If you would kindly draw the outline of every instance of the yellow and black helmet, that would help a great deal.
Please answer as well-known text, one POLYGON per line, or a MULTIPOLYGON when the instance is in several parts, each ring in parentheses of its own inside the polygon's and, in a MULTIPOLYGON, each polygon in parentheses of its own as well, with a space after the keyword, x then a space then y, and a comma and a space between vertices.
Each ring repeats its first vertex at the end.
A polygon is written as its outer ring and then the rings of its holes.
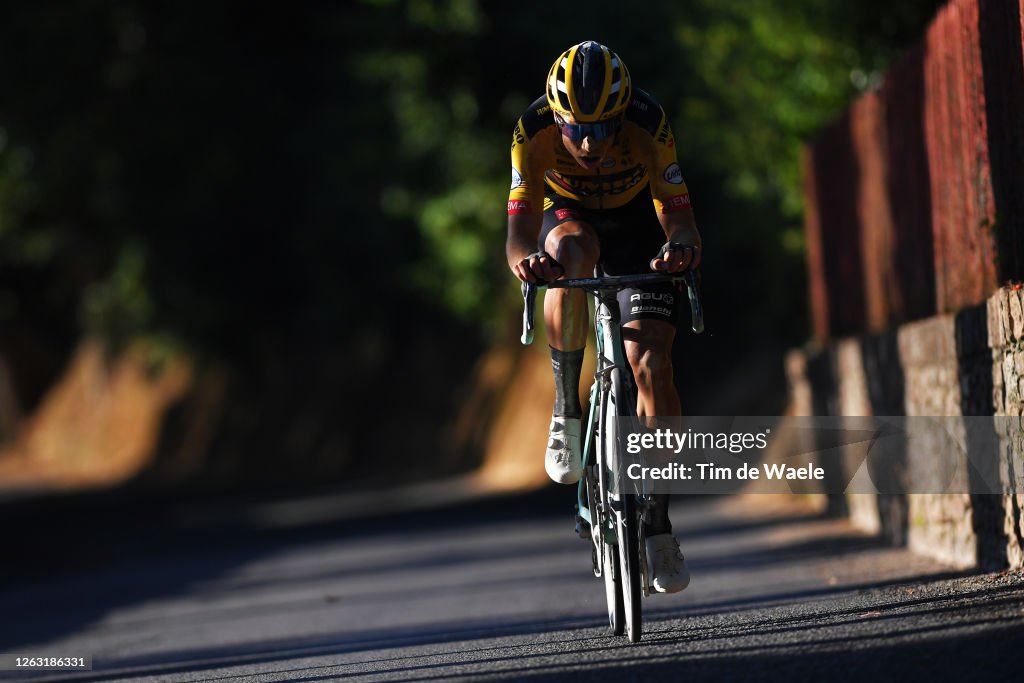
POLYGON ((570 117, 578 123, 589 123, 608 120, 620 116, 629 105, 631 96, 631 82, 628 70, 618 55, 602 44, 592 41, 585 41, 567 49, 553 64, 549 72, 546 91, 548 102, 554 112, 562 117, 570 117))

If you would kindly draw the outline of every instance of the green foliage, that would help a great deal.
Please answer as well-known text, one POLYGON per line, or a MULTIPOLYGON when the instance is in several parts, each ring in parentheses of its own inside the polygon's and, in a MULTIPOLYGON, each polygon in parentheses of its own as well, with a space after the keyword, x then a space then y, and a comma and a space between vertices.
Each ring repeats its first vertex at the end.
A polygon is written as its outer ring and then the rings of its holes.
POLYGON ((426 201, 418 215, 419 224, 428 244, 426 261, 415 270, 415 284, 444 297, 446 302, 459 315, 485 322, 492 306, 494 291, 484 286, 495 272, 503 273, 505 267, 500 248, 504 233, 502 206, 507 190, 503 183, 461 183, 453 192, 426 201))
MULTIPOLYGON (((424 241, 426 263, 415 271, 415 282, 459 313, 479 322, 508 280, 500 258, 500 185, 489 190, 481 180, 507 175, 506 150, 498 145, 526 104, 542 91, 542 78, 553 55, 583 37, 597 37, 612 45, 630 64, 636 81, 663 101, 679 136, 681 161, 693 186, 705 188, 696 198, 701 225, 710 224, 709 245, 720 251, 719 265, 734 260, 747 266, 747 276, 788 292, 802 287, 803 259, 801 145, 845 108, 852 97, 877 83, 879 71, 906 44, 916 39, 938 2, 903 3, 897 10, 873 0, 858 6, 803 0, 698 0, 692 3, 652 2, 625 11, 616 3, 589 3, 584 13, 574 6, 546 6, 543 20, 532 21, 515 10, 486 5, 489 22, 477 21, 460 35, 436 19, 447 15, 453 3, 408 3, 406 17, 416 29, 415 49, 365 54, 359 71, 370 80, 386 86, 405 164, 426 163, 430 171, 403 185, 390 184, 385 191, 392 214, 415 222, 424 241), (515 28, 531 22, 532 41, 515 28), (434 38, 447 30, 445 45, 438 46, 434 38)), ((803 311, 769 302, 746 315, 751 331, 783 326, 790 343, 798 340, 803 311)), ((388 5, 397 18, 400 3, 388 5)))
MULTIPOLYGON (((699 0, 686 8, 700 17, 697 23, 681 20, 673 36, 694 76, 678 104, 686 125, 701 131, 694 141, 700 157, 715 159, 715 169, 727 174, 730 194, 742 200, 776 200, 784 220, 796 222, 802 213, 800 145, 841 112, 858 92, 875 86, 880 80, 880 71, 904 43, 891 44, 876 32, 855 30, 872 17, 891 27, 894 9, 877 2, 846 5, 805 1, 733 0, 727 3, 699 0)), ((900 3, 897 20, 914 26, 907 38, 916 39, 939 2, 900 3)), ((784 241, 796 244, 789 236, 784 241)))
POLYGON ((52 255, 54 247, 52 232, 44 229, 34 229, 26 224, 26 216, 39 201, 38 187, 31 181, 31 173, 33 157, 31 150, 25 147, 8 148, 6 133, 0 128, 0 264, 27 263, 47 263, 52 255))
POLYGON ((795 14, 782 3, 743 0, 725 4, 702 0, 701 11, 711 15, 707 28, 683 23, 675 37, 698 78, 691 82, 694 87, 682 96, 680 112, 688 128, 704 131, 695 141, 700 158, 716 159, 717 170, 728 173, 728 190, 738 199, 753 200, 777 199, 786 218, 798 218, 802 209, 799 161, 799 143, 837 113, 850 97, 851 86, 847 77, 855 54, 843 45, 824 38, 804 15, 795 14))
POLYGON ((85 328, 109 341, 114 348, 126 347, 137 332, 150 328, 154 311, 152 298, 145 282, 146 266, 145 254, 139 246, 123 246, 118 256, 114 269, 106 278, 91 285, 84 293, 82 303, 82 315, 85 328))
MULTIPOLYGON (((677 131, 680 155, 708 244, 707 279, 739 262, 748 278, 799 289, 802 246, 799 147, 861 90, 874 86, 885 66, 919 36, 939 2, 760 0, 535 5, 457 0, 364 0, 354 3, 311 3, 259 12, 250 5, 157 4, 128 0, 112 6, 90 3, 10 5, 0 15, 0 298, 24 302, 19 310, 46 328, 67 317, 114 338, 160 332, 229 353, 265 333, 339 337, 351 330, 350 304, 367 282, 457 314, 481 327, 500 317, 512 283, 502 252, 511 129, 523 108, 539 94, 551 59, 571 44, 590 37, 610 44, 626 59, 637 83, 664 104, 677 131)), ((774 310, 769 302, 749 315, 751 329, 798 327, 799 312, 774 310)), ((387 306, 359 309, 372 324, 394 325, 387 306)), ((743 306, 738 295, 722 307, 743 306)))

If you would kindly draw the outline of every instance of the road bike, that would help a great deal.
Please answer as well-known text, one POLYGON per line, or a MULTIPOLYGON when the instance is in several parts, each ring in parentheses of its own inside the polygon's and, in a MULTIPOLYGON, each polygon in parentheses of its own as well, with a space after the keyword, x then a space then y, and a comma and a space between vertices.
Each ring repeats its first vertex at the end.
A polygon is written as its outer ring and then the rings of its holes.
MULTIPOLYGON (((577 530, 581 537, 591 541, 593 571, 596 577, 604 579, 610 627, 615 635, 627 634, 630 642, 639 642, 642 632, 641 596, 650 595, 651 586, 646 557, 644 527, 650 516, 651 496, 642 483, 629 480, 625 472, 625 437, 638 423, 632 372, 625 356, 617 294, 623 289, 643 287, 659 283, 685 283, 690 304, 691 328, 698 334, 703 331, 703 309, 700 298, 699 273, 694 271, 670 274, 652 273, 624 276, 605 276, 599 269, 593 278, 567 279, 546 283, 548 288, 579 288, 594 296, 594 319, 597 359, 583 441, 583 473, 577 491, 577 530)), ((524 306, 522 344, 532 344, 534 332, 534 313, 537 285, 523 282, 524 306)))

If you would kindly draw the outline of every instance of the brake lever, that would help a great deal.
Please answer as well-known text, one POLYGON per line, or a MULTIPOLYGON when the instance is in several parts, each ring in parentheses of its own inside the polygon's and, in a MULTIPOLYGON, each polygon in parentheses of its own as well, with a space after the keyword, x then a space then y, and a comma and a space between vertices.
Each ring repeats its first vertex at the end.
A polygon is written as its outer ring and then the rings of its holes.
POLYGON ((698 271, 691 270, 686 273, 687 290, 691 311, 691 324, 693 332, 700 335, 704 330, 703 310, 700 293, 700 279, 698 271))
POLYGON ((522 345, 529 345, 533 343, 534 339, 534 317, 535 303, 537 292, 537 287, 534 283, 523 282, 521 286, 521 291, 524 299, 523 322, 523 329, 521 339, 522 345))

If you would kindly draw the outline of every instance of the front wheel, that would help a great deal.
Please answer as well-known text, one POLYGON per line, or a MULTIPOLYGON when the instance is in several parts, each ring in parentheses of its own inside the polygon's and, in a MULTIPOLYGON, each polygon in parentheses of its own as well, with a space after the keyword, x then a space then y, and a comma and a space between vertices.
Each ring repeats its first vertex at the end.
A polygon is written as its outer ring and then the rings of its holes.
POLYGON ((634 494, 623 495, 623 507, 619 520, 619 542, 618 546, 621 574, 622 601, 627 635, 631 643, 639 642, 642 634, 642 576, 640 564, 640 555, 642 551, 637 498, 634 494))
POLYGON ((621 588, 621 574, 619 558, 615 547, 607 543, 602 543, 603 555, 603 565, 602 569, 605 585, 610 627, 613 634, 617 636, 624 634, 626 624, 623 595, 621 588))
POLYGON ((640 560, 643 549, 641 542, 641 523, 637 495, 628 491, 622 471, 625 459, 622 451, 624 440, 622 432, 624 419, 636 419, 636 408, 631 389, 622 369, 617 367, 611 373, 613 411, 609 411, 607 424, 613 427, 608 433, 609 462, 614 463, 615 475, 621 506, 616 513, 617 538, 626 629, 630 642, 639 642, 642 632, 642 606, 643 578, 640 560))

